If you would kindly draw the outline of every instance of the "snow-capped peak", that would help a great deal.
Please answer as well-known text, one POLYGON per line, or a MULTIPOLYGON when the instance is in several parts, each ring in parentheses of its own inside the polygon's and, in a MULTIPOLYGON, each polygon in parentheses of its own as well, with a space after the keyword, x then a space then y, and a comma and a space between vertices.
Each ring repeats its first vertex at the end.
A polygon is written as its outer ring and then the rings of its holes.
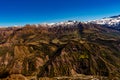
POLYGON ((67 20, 69 21, 61 22, 56 23, 56 25, 72 25, 77 21, 67 20))
POLYGON ((120 29, 120 15, 116 16, 106 17, 105 18, 98 20, 88 21, 91 23, 97 24, 104 25, 108 27, 112 27, 115 28, 113 27, 120 29))

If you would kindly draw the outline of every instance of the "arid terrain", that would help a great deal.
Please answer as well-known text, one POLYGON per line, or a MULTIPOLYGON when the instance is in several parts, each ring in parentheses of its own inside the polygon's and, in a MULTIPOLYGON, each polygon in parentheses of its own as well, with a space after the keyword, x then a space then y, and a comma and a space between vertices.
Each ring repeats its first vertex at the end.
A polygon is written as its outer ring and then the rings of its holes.
POLYGON ((26 25, 23 27, 18 27, 0 28, 0 78, 3 80, 120 80, 120 32, 116 30, 108 28, 95 24, 90 23, 72 22, 66 22, 66 23, 50 25, 46 24, 32 25, 26 25))

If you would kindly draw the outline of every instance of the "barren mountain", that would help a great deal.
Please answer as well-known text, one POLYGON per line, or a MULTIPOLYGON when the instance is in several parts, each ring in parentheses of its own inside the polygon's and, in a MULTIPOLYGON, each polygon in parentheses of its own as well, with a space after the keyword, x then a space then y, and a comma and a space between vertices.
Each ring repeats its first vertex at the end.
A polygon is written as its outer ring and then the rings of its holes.
POLYGON ((0 28, 0 76, 1 78, 5 78, 12 74, 21 74, 25 76, 29 76, 46 77, 53 77, 68 76, 72 76, 80 74, 97 76, 101 76, 106 77, 110 79, 116 78, 120 78, 120 35, 119 37, 120 33, 119 31, 107 28, 100 25, 88 23, 87 24, 79 22, 65 22, 67 23, 63 24, 41 25, 27 25, 23 27, 9 28, 0 28))

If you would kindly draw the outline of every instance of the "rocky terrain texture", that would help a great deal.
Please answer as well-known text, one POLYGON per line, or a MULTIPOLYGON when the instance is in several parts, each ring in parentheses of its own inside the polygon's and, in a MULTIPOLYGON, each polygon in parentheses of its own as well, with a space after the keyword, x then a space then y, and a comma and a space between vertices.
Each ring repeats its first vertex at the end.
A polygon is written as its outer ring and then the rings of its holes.
MULTIPOLYGON (((120 80, 120 32, 116 30, 110 29, 99 25, 88 23, 87 24, 79 22, 66 22, 66 23, 50 25, 27 25, 23 27, 0 28, 0 78, 2 79, 13 80, 11 79, 6 79, 13 75, 18 74, 26 76, 35 76, 38 78, 37 79, 41 77, 56 77, 58 78, 62 76, 68 76, 68 77, 80 74, 82 74, 86 76, 100 76, 108 79, 109 80, 116 79, 120 80)), ((33 80, 35 79, 31 79, 29 80, 33 80)), ((62 77, 65 78, 67 77, 62 77)), ((85 79, 80 79, 83 80, 85 79)))

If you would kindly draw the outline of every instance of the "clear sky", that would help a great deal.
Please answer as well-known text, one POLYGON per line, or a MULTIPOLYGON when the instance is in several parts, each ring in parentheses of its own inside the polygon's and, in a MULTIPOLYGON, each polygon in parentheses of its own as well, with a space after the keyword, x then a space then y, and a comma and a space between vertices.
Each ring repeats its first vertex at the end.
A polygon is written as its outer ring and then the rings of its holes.
POLYGON ((6 26, 17 25, 32 24, 48 22, 57 22, 69 20, 75 20, 84 21, 98 19, 105 17, 111 16, 114 15, 119 15, 120 13, 120 0, 0 0, 0 26, 6 26))

